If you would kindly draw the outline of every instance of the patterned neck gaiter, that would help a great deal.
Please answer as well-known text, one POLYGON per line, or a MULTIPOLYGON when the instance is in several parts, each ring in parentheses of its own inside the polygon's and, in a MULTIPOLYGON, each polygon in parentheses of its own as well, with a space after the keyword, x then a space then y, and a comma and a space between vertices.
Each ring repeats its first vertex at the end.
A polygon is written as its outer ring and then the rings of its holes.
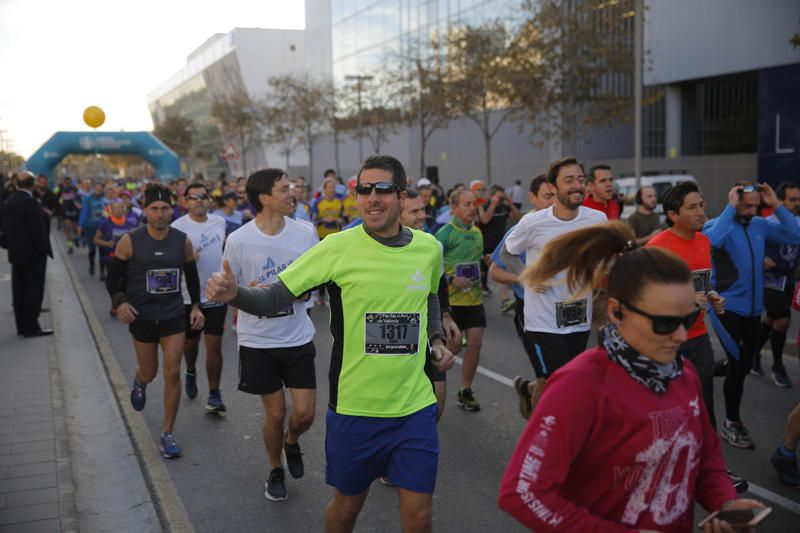
POLYGON ((679 354, 671 365, 661 365, 634 350, 623 338, 614 324, 610 324, 603 328, 603 345, 610 359, 620 365, 632 378, 645 386, 652 391, 660 395, 665 394, 670 381, 682 375, 683 367, 683 356, 679 354))

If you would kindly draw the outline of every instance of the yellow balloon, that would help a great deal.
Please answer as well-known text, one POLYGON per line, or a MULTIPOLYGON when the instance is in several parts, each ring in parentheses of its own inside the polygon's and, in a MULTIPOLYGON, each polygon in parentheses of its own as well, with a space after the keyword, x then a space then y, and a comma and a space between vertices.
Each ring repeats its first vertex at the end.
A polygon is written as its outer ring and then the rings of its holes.
POLYGON ((104 111, 100 108, 96 106, 89 106, 84 110, 83 115, 84 122, 89 126, 93 128, 97 128, 102 126, 105 121, 105 115, 104 111))

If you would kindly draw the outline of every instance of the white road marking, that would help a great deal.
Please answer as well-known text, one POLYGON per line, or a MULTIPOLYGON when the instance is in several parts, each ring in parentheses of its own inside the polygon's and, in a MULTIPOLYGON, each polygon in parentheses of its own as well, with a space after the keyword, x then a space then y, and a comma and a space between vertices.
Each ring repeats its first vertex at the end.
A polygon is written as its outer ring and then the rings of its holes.
MULTIPOLYGON (((800 503, 796 502, 760 486, 750 482, 748 492, 796 514, 800 515, 800 503)), ((507 386, 513 388, 513 380, 479 365, 476 372, 507 386)), ((458 364, 463 364, 463 358, 456 356, 455 359, 458 364)))

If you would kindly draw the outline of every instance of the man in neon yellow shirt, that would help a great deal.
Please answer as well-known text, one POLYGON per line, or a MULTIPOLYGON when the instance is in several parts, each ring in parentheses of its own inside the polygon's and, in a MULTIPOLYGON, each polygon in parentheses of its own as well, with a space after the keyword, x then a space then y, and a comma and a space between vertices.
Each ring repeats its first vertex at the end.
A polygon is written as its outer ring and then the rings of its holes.
POLYGON ((331 235, 305 253, 279 275, 279 281, 269 287, 239 287, 227 263, 224 273, 214 273, 207 286, 208 296, 258 316, 269 316, 312 288, 325 283, 330 293, 331 329, 334 339, 331 361, 329 410, 326 419, 326 482, 337 489, 325 512, 326 532, 351 532, 373 480, 384 475, 399 489, 402 530, 430 531, 432 520, 432 495, 435 485, 439 448, 436 427, 436 400, 425 372, 425 344, 430 344, 432 361, 441 371, 451 368, 456 360, 444 345, 437 292, 442 260, 441 249, 432 236, 400 225, 400 211, 405 198, 406 173, 398 160, 388 156, 372 156, 362 166, 356 191, 363 225, 331 235))
MULTIPOLYGON (((478 367, 483 336, 486 325, 486 317, 481 289, 481 263, 483 252, 483 239, 481 231, 474 225, 476 214, 475 197, 472 192, 464 190, 454 193, 452 199, 452 219, 436 233, 436 239, 443 245, 445 274, 449 287, 449 299, 453 317, 460 330, 466 334, 466 347, 462 372, 462 386, 458 392, 458 405, 468 411, 480 411, 480 405, 473 395, 472 382, 478 367)), ((461 350, 461 339, 449 339, 448 347, 455 355, 461 350)))

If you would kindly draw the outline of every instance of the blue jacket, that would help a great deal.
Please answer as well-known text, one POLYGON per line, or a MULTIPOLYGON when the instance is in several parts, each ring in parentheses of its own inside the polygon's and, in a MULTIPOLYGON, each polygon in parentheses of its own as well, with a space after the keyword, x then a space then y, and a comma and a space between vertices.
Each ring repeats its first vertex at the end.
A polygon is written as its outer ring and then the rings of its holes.
POLYGON ((736 217, 736 208, 729 204, 718 217, 707 222, 702 231, 711 240, 713 265, 712 272, 712 284, 727 300, 726 309, 741 316, 749 317, 760 316, 763 309, 763 262, 766 242, 778 244, 800 244, 800 227, 795 217, 785 206, 781 205, 775 210, 776 220, 770 220, 756 216, 745 226, 736 217))
MULTIPOLYGON (((97 196, 93 194, 83 200, 82 207, 79 219, 79 226, 96 230, 102 223, 104 219, 103 213, 108 202, 103 195, 97 196)), ((93 231, 89 236, 90 240, 94 235, 93 231)))

